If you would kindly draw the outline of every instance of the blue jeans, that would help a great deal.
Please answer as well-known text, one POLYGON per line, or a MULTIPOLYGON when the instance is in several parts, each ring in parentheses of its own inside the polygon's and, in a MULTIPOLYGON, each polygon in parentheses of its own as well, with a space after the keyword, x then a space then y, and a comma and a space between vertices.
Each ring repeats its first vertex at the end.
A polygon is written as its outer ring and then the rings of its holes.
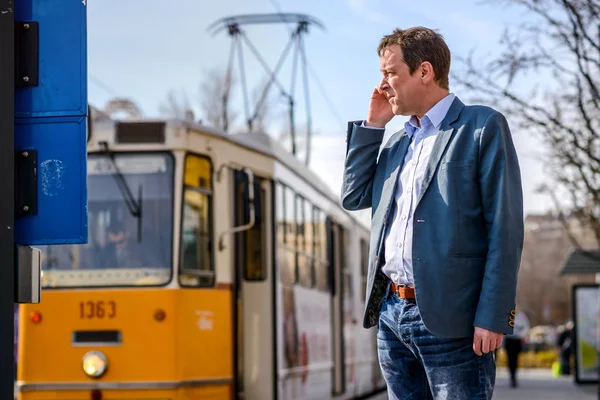
POLYGON ((477 356, 473 350, 473 338, 445 338, 434 336, 424 327, 415 299, 401 299, 395 294, 389 294, 383 302, 379 318, 377 340, 379 361, 388 389, 389 400, 419 400, 423 399, 448 400, 472 400, 477 399, 486 400, 491 399, 495 382, 496 368, 493 352, 477 356))

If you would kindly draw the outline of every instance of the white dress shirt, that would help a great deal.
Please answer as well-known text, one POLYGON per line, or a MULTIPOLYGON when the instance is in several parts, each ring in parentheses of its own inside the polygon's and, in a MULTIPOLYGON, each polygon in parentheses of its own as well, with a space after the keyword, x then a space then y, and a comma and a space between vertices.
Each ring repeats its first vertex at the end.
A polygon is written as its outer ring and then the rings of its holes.
POLYGON ((386 232, 385 243, 385 264, 382 270, 395 284, 414 285, 412 259, 413 221, 414 207, 421 189, 425 171, 441 124, 447 113, 455 97, 454 94, 450 93, 429 110, 420 121, 420 127, 417 117, 413 115, 405 125, 406 132, 411 141, 406 153, 401 171, 398 175, 398 181, 396 187, 394 202, 386 232))

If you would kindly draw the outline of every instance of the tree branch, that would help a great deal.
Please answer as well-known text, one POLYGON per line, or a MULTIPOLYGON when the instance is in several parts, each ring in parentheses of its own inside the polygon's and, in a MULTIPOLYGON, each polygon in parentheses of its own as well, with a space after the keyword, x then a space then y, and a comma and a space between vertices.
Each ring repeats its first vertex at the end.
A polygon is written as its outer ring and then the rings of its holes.
MULTIPOLYGON (((483 100, 503 110, 510 120, 516 121, 522 130, 537 133, 542 139, 548 151, 548 164, 553 170, 552 177, 558 188, 564 188, 570 195, 570 216, 576 216, 591 232, 600 246, 600 39, 600 19, 600 6, 596 0, 500 0, 501 4, 517 5, 538 18, 537 23, 525 23, 517 33, 505 31, 502 37, 503 51, 494 59, 488 63, 475 62, 472 55, 465 59, 458 59, 466 68, 465 75, 452 77, 460 84, 483 100), (517 85, 523 82, 535 90, 527 94, 517 85), (536 93, 538 83, 545 88, 544 92, 536 93), (531 73, 535 73, 539 81, 529 79, 531 73), (547 81, 548 72, 554 81, 547 81)), ((577 248, 581 243, 572 242, 577 248)))

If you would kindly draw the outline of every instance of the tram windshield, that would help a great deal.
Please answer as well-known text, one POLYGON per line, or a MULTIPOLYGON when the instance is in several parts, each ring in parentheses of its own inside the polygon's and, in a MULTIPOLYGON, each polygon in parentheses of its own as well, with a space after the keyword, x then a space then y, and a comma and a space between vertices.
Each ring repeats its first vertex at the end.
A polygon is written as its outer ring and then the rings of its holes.
POLYGON ((114 162, 109 155, 88 154, 88 243, 83 245, 62 245, 42 246, 42 287, 67 287, 161 285, 169 282, 172 272, 173 190, 173 158, 167 153, 139 154, 114 154, 114 162))

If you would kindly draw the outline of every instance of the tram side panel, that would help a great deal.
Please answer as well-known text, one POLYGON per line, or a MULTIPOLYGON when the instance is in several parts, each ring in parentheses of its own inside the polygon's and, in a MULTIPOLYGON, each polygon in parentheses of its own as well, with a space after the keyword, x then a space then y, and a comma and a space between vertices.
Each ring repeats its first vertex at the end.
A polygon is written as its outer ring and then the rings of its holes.
POLYGON ((332 302, 328 282, 329 276, 326 261, 326 215, 323 204, 320 208, 313 194, 311 200, 310 189, 297 182, 283 184, 277 180, 275 185, 276 217, 276 258, 277 338, 278 394, 280 399, 297 399, 330 398, 332 391, 333 358, 332 351, 332 302))
POLYGON ((358 376, 357 385, 357 389, 359 394, 369 393, 383 389, 385 385, 379 364, 377 349, 377 328, 364 329, 362 325, 363 314, 365 306, 366 286, 368 269, 369 241, 368 231, 359 227, 354 227, 353 232, 351 245, 348 246, 349 250, 349 256, 352 261, 350 267, 355 277, 353 283, 357 294, 355 301, 357 313, 356 314, 357 323, 355 324, 356 350, 357 357, 355 363, 358 376))
POLYGON ((338 233, 339 256, 342 270, 343 315, 343 333, 344 339, 343 343, 345 358, 344 372, 346 393, 350 396, 356 396, 360 394, 359 382, 361 378, 358 368, 357 361, 359 357, 357 350, 357 314, 358 309, 356 300, 357 294, 354 281, 357 277, 353 267, 355 263, 354 258, 354 251, 356 246, 352 246, 351 238, 353 232, 340 225, 337 229, 338 233))
POLYGON ((368 243, 368 230, 352 220, 336 224, 337 240, 338 246, 337 255, 342 265, 343 295, 343 326, 345 361, 345 377, 346 389, 344 398, 351 398, 370 394, 385 387, 382 379, 377 357, 376 328, 365 330, 362 325, 362 316, 365 304, 365 294, 367 275, 368 243))

